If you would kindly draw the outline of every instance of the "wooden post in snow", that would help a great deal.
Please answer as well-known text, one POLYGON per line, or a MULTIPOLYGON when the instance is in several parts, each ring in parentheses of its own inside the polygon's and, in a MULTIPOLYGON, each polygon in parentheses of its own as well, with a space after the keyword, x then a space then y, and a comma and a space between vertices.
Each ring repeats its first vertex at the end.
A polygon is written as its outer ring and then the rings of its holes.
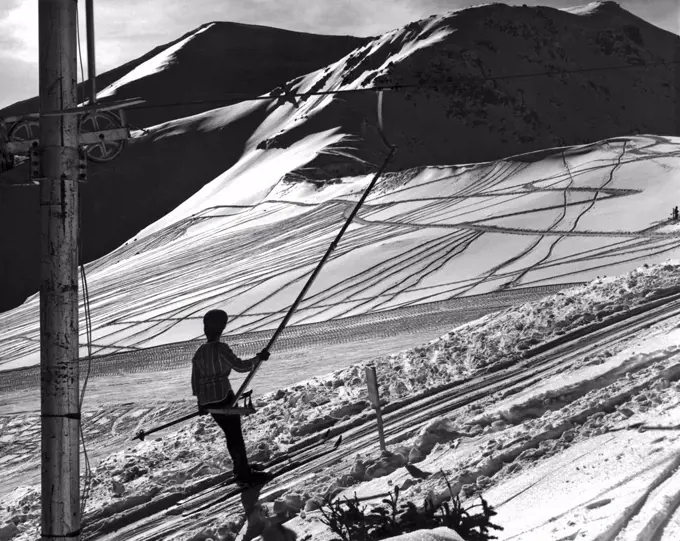
POLYGON ((76 30, 77 1, 72 0, 38 0, 39 15, 40 171, 41 244, 40 324, 41 340, 41 429, 42 541, 79 541, 81 526, 79 482, 79 425, 80 421, 78 355, 78 208, 79 157, 78 118, 74 113, 43 116, 49 112, 57 112, 77 107, 76 30))
POLYGON ((380 445, 380 447, 383 453, 387 452, 385 443, 383 425, 377 379, 376 371, 374 365, 368 365, 366 368, 366 376, 369 398, 376 411, 376 415, 380 445))

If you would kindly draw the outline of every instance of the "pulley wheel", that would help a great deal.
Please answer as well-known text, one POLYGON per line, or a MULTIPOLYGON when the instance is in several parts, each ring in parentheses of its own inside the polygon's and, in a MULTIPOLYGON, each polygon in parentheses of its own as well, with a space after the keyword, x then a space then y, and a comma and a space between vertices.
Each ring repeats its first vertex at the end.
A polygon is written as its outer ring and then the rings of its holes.
POLYGON ((10 128, 7 136, 9 142, 19 142, 35 140, 39 139, 39 121, 36 119, 22 119, 12 125, 10 128))
MULTIPOLYGON (((81 119, 80 124, 80 133, 96 132, 107 130, 118 129, 123 127, 120 117, 114 113, 107 111, 97 111, 85 114, 81 119)), ((100 163, 111 161, 117 157, 122 151, 125 145, 126 139, 111 141, 102 139, 99 143, 84 145, 83 148, 89 160, 100 163)))

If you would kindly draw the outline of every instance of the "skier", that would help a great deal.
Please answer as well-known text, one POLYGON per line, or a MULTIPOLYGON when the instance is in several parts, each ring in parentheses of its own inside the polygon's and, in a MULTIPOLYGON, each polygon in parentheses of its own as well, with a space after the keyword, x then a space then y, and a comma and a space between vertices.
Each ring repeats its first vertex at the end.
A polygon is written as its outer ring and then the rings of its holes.
MULTIPOLYGON (((267 350, 263 350, 251 359, 243 360, 236 356, 226 343, 219 341, 228 321, 228 314, 222 310, 210 310, 203 317, 205 335, 207 342, 199 347, 192 360, 192 390, 198 401, 199 411, 204 413, 207 407, 215 408, 232 406, 234 395, 229 378, 232 369, 238 372, 249 372, 254 366, 256 361, 266 361, 270 355, 267 350)), ((249 484, 257 484, 267 482, 271 477, 264 472, 253 470, 249 464, 242 432, 240 415, 210 414, 224 432, 226 438, 228 450, 232 458, 234 475, 237 482, 249 484)))
POLYGON ((678 206, 675 206, 673 209, 673 220, 676 221, 677 221, 680 215, 680 212, 678 206))

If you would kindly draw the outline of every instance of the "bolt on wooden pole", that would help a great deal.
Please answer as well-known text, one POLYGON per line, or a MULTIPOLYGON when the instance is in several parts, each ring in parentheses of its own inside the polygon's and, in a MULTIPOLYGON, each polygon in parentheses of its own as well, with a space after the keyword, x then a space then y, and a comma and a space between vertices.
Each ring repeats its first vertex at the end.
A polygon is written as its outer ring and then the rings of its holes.
POLYGON ((39 59, 40 127, 41 282, 40 293, 41 355, 41 425, 42 541, 79 540, 81 527, 79 483, 79 437, 78 310, 77 238, 78 230, 78 128, 76 115, 42 116, 42 114, 77 107, 76 21, 78 0, 39 0, 39 59))

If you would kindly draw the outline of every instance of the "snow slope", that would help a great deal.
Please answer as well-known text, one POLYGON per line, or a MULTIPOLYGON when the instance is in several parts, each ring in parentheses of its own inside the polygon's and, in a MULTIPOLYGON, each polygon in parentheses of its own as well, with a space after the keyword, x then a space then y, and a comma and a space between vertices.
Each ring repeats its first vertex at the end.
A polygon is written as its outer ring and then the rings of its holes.
MULTIPOLYGON (((402 499, 420 504, 425 496, 437 501, 450 497, 447 480, 469 506, 481 494, 499 511, 493 522, 503 527, 499 540, 599 540, 674 541, 677 537, 678 417, 680 413, 680 331, 680 297, 677 286, 680 262, 644 266, 623 276, 597 280, 526 305, 514 307, 459 328, 423 346, 374 360, 384 401, 386 438, 391 457, 380 456, 365 388, 364 363, 278 391, 258 401, 258 413, 244 421, 249 454, 255 460, 266 460, 331 427, 346 440, 324 468, 286 476, 260 499, 267 512, 288 514, 288 528, 321 541, 333 538, 320 521, 317 509, 321 495, 358 496, 372 506, 398 485, 402 499), (403 467, 407 463, 420 469, 425 480, 414 477, 403 467), (463 402, 469 381, 483 386, 469 397, 463 402), (524 347, 531 338, 530 349, 551 345, 545 356, 524 347), (492 350, 502 356, 489 360, 492 350)), ((210 538, 224 540, 245 521, 237 503, 217 504, 206 513, 181 514, 182 508, 161 506, 162 499, 176 494, 175 501, 192 494, 192 487, 219 480, 230 464, 225 453, 215 453, 215 446, 224 449, 219 429, 203 416, 160 438, 115 450, 95 466, 85 529, 106 528, 112 532, 94 538, 139 541, 153 534, 169 541, 210 538), (139 513, 136 523, 120 530, 131 510, 139 513)), ((22 487, 2 496, 0 518, 15 527, 13 541, 30 540, 38 528, 39 506, 38 487, 22 487)), ((22 442, 40 422, 36 414, 24 414, 3 425, 7 457, 20 457, 22 442)), ((96 423, 110 409, 104 404, 85 412, 86 423, 96 423)), ((21 465, 15 461, 4 464, 6 473, 21 465)), ((132 434, 138 427, 127 423, 124 434, 132 434)))
MULTIPOLYGON (((381 180, 296 313, 290 324, 323 321, 456 297, 530 286, 585 281, 600 275, 610 275, 679 254, 678 227, 667 218, 677 189, 679 139, 668 137, 640 136, 608 140, 592 145, 560 149, 488 163, 416 169, 388 175, 381 180)), ((332 131, 309 136, 285 151, 251 148, 238 163, 168 215, 104 258, 87 266, 90 300, 92 304, 94 352, 101 354, 199 338, 200 326, 196 323, 207 309, 222 305, 232 316, 229 333, 275 329, 371 176, 362 175, 319 187, 312 184, 281 181, 281 177, 327 147, 341 142, 341 135, 332 131)), ((0 362, 5 369, 38 363, 38 298, 36 294, 20 307, 0 315, 0 362)))
POLYGON ((200 28, 200 29, 189 36, 178 41, 152 57, 142 64, 136 67, 119 79, 97 92, 97 96, 98 100, 116 95, 118 90, 123 87, 141 79, 157 74, 168 68, 174 59, 174 56, 192 40, 213 26, 209 24, 200 28))

